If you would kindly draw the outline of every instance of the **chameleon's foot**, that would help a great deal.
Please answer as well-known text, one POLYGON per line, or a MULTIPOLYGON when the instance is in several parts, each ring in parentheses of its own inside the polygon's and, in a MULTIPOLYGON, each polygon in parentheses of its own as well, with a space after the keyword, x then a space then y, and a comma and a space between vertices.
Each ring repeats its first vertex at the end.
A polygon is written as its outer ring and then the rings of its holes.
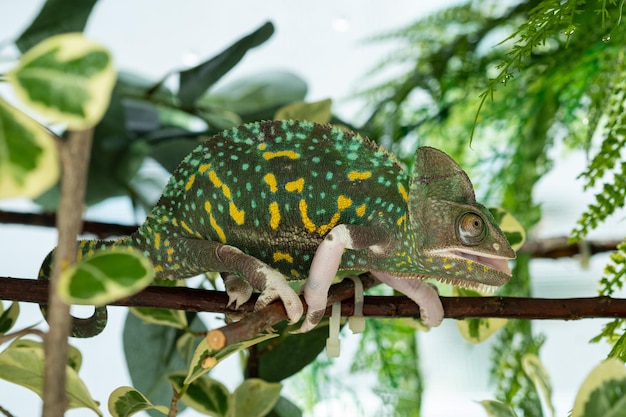
POLYGON ((263 270, 259 271, 265 275, 265 286, 258 299, 255 305, 255 310, 262 309, 274 301, 280 299, 284 305, 290 324, 296 323, 301 317, 303 313, 303 306, 301 300, 294 290, 280 273, 272 268, 267 267, 263 270))
POLYGON ((229 297, 228 306, 234 304, 237 309, 243 304, 249 300, 253 291, 253 288, 247 280, 239 276, 233 274, 229 274, 224 276, 223 280, 225 285, 226 291, 229 297))
POLYGON ((382 282, 403 293, 419 305, 420 309, 420 317, 423 323, 429 327, 435 327, 440 325, 444 317, 444 312, 438 292, 433 286, 418 279, 397 278, 385 272, 371 272, 382 282))

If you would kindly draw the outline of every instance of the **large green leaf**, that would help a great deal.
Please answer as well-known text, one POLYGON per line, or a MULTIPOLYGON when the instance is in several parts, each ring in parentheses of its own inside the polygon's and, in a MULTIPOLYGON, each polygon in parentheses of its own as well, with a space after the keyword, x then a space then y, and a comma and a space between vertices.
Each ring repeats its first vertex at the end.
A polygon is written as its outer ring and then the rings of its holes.
POLYGON ((202 95, 216 82, 239 62, 249 49, 253 48, 263 43, 269 39, 274 31, 274 27, 271 22, 267 22, 258 29, 252 33, 242 38, 216 56, 197 66, 179 73, 179 89, 178 96, 183 108, 191 108, 202 95))
MULTIPOLYGON (((280 336, 263 342, 258 345, 258 376, 263 379, 270 382, 279 382, 293 375, 298 372, 314 360, 326 346, 326 340, 328 336, 328 325, 319 325, 308 333, 293 335, 288 332, 284 323, 275 326, 275 328, 280 334, 280 336), (293 352, 299 352, 294 356, 293 352)), ((328 320, 323 323, 328 324, 328 320)))
MULTIPOLYGON (((172 327, 147 324, 134 315, 129 313, 126 320, 123 333, 123 346, 128 369, 133 385, 147 397, 153 404, 169 404, 172 396, 172 389, 167 378, 170 373, 187 369, 188 360, 182 356, 178 348, 178 341, 185 333, 172 327)), ((206 331, 206 328, 196 314, 195 319, 191 321, 190 327, 195 331, 199 332, 206 331)), ((185 404, 179 404, 179 413, 185 408, 185 404)), ((147 411, 152 416, 161 415, 154 411, 147 411)))
POLYGON ((599 416, 622 417, 626 416, 626 369, 620 360, 611 358, 605 361, 592 370, 585 380, 580 388, 576 397, 571 417, 594 417, 599 416))
POLYGON ((108 404, 109 411, 113 417, 129 417, 141 411, 155 410, 165 415, 168 415, 168 408, 164 406, 153 405, 142 393, 132 387, 123 386, 114 390, 109 397, 108 404))
MULTIPOLYGON (((0 353, 0 378, 25 387, 42 397, 44 369, 44 359, 43 344, 35 341, 18 339, 6 349, 0 353)), ((78 375, 74 367, 66 366, 67 382, 66 391, 69 401, 68 409, 86 407, 101 415, 98 405, 91 397, 86 387, 78 375)), ((75 357, 77 351, 73 350, 70 356, 75 357)))
POLYGON ((153 267, 149 259, 138 250, 129 247, 127 248, 112 248, 101 251, 75 264, 63 271, 59 281, 59 295, 69 304, 103 305, 113 301, 136 293, 144 288, 152 282, 154 277, 153 267))
POLYGON ((86 24, 86 22, 97 0, 47 0, 41 9, 38 15, 16 41, 16 44, 20 51, 24 52, 45 39, 52 36, 64 33, 77 32, 82 32, 86 24))
POLYGON ((233 410, 230 415, 233 417, 264 417, 273 409, 280 397, 280 393, 282 389, 282 384, 265 382, 261 379, 251 378, 244 381, 235 391, 232 396, 232 403, 233 410))
POLYGON ((0 199, 18 196, 36 197, 55 183, 59 176, 59 165, 56 145, 48 132, 39 124, 1 99, 0 100, 0 199))
POLYGON ((239 78, 216 87, 209 93, 201 97, 197 105, 203 111, 203 115, 214 114, 219 109, 225 109, 240 116, 240 121, 256 120, 272 118, 277 110, 281 107, 291 103, 303 101, 307 93, 307 84, 302 78, 291 72, 285 71, 266 71, 239 78))
POLYGON ((71 129, 84 129, 94 126, 103 116, 107 108, 116 77, 111 57, 105 48, 77 33, 70 33, 48 38, 31 49, 22 56, 17 67, 7 74, 7 78, 13 86, 19 98, 53 122, 64 123, 71 129))

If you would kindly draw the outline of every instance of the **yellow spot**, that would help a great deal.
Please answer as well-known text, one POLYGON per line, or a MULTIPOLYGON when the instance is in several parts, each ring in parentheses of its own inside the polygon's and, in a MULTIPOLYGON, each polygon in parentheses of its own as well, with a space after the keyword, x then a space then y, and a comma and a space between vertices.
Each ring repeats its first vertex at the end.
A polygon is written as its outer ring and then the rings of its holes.
POLYGON ((370 178, 372 174, 370 171, 358 172, 360 171, 350 171, 348 174, 348 179, 351 181, 360 180, 364 180, 370 178))
POLYGON ((327 234, 330 230, 336 226, 339 221, 340 217, 340 213, 335 213, 328 224, 323 225, 318 228, 318 233, 323 236, 327 234))
POLYGON ((167 222, 169 219, 169 217, 165 215, 163 215, 161 219, 163 222, 167 222))
POLYGON ((193 234, 194 234, 193 230, 183 221, 181 221, 181 227, 183 227, 188 233, 193 234))
POLYGON ((293 263, 294 260, 292 255, 289 254, 284 252, 283 252, 278 251, 273 254, 273 258, 274 262, 285 261, 289 263, 293 263))
POLYGON ((427 258, 427 261, 431 263, 433 262, 433 258, 432 257, 428 257, 430 258, 427 258))
POLYGON ((172 256, 174 252, 173 248, 168 248, 166 252, 168 256, 167 259, 168 262, 172 262, 173 260, 172 256))
POLYGON ((222 184, 221 180, 220 180, 215 172, 216 171, 211 170, 208 175, 210 180, 216 188, 220 188, 222 184))
POLYGON ((189 178, 189 179, 185 186, 185 190, 190 190, 195 180, 195 174, 192 174, 189 178))
POLYGON ((267 144, 265 143, 261 143, 258 145, 258 149, 262 151, 266 149, 267 148, 267 144))
POLYGON ((443 265, 444 269, 449 269, 453 267, 453 265, 448 263, 447 263, 443 265))
POLYGON ((302 192, 303 190, 304 184, 304 180, 303 178, 299 178, 299 179, 285 183, 285 190, 289 192, 302 192))
POLYGON ((366 209, 366 205, 365 203, 356 208, 356 214, 361 217, 363 217, 365 214, 366 209))
POLYGON ((154 245, 156 249, 159 249, 160 247, 160 242, 161 238, 160 233, 155 233, 154 236, 155 242, 154 240, 154 245))
POLYGON ((164 270, 163 266, 159 265, 154 267, 154 272, 160 272, 164 270))
POLYGON ((211 206, 209 202, 205 200, 205 210, 209 215, 209 221, 211 226, 215 231, 216 232, 221 243, 226 243, 226 237, 222 228, 220 227, 212 214, 211 210, 211 206))
POLYGON ((178 222, 176 218, 175 217, 172 221, 172 224, 176 227, 178 227, 178 222))
POLYGON ((308 211, 308 206, 305 200, 301 199, 299 203, 299 208, 303 224, 309 233, 311 233, 315 232, 316 228, 316 226, 311 220, 308 216, 307 209, 308 211))
POLYGON ((169 247, 170 245, 170 241, 166 239, 164 243, 165 248, 166 247, 169 247))
POLYGON ((265 182, 269 185, 270 189, 271 192, 275 193, 277 190, 277 183, 276 179, 274 175, 270 173, 268 173, 263 178, 265 182))
POLYGON ((198 171, 203 174, 211 168, 211 165, 209 164, 203 164, 198 167, 198 171))
POLYGON ((279 211, 279 207, 277 202, 273 202, 269 205, 270 219, 270 227, 274 230, 276 230, 279 226, 281 218, 280 212, 279 211))
POLYGON ((399 183, 398 186, 398 190, 402 197, 405 202, 408 202, 408 195, 406 190, 403 184, 399 183))
POLYGON ((404 223, 405 223, 407 219, 407 215, 406 214, 397 219, 397 225, 400 226, 404 223))
POLYGON ((244 222, 245 218, 245 214, 244 210, 239 210, 233 202, 231 200, 229 207, 229 212, 231 217, 238 225, 242 225, 244 222))
POLYGON ((292 276, 293 277, 298 278, 300 277, 300 273, 296 270, 294 269, 293 268, 290 272, 292 276))
POLYGON ((337 200, 337 202, 338 210, 341 211, 346 209, 352 205, 352 200, 344 195, 340 195, 337 200))
POLYGON ((264 159, 268 160, 279 157, 286 157, 290 159, 296 159, 300 158, 300 154, 292 151, 281 151, 277 152, 265 152, 263 155, 264 159))

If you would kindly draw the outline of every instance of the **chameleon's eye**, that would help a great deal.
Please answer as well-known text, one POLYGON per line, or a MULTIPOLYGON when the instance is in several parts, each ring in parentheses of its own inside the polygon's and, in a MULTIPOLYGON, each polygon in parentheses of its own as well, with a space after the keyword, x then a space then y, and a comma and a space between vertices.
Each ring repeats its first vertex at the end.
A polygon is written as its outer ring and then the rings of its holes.
POLYGON ((464 213, 459 219, 457 226, 457 230, 458 236, 463 244, 474 246, 480 244, 486 236, 487 231, 483 219, 475 213, 464 213))

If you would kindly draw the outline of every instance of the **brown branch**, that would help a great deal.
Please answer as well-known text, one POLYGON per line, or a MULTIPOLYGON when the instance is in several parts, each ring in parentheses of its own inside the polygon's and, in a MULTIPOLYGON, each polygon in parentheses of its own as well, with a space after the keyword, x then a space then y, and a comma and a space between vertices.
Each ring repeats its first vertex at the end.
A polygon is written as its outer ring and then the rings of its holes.
POLYGON ((76 261, 77 247, 76 239, 81 229, 87 173, 93 135, 93 129, 79 131, 69 131, 67 139, 63 141, 57 138, 61 167, 61 192, 59 206, 59 215, 57 219, 58 243, 55 255, 56 260, 53 264, 50 279, 48 310, 49 331, 44 340, 45 359, 43 389, 43 417, 54 417, 63 416, 69 403, 66 392, 66 369, 68 357, 68 340, 71 322, 69 306, 62 301, 58 294, 57 283, 62 271, 76 261))
MULTIPOLYGON (((603 297, 557 299, 502 297, 441 297, 446 318, 456 319, 496 317, 518 319, 576 320, 586 318, 626 318, 626 299, 603 297)), ((238 314, 249 314, 238 322, 220 329, 223 334, 224 343, 229 344, 252 337, 275 324, 286 319, 286 313, 281 303, 274 303, 259 312, 253 312, 257 294, 237 310, 227 306, 228 298, 224 292, 180 287, 149 287, 135 295, 119 300, 111 305, 174 309, 190 311, 238 314)), ((365 317, 419 317, 419 307, 405 296, 366 296, 363 311, 365 317)), ((0 278, 0 299, 38 303, 46 301, 48 282, 29 279, 9 278, 0 278)), ((345 280, 332 286, 329 296, 332 301, 351 298, 354 284, 349 280, 345 280)), ((342 302, 342 316, 353 315, 354 305, 352 300, 342 302)), ((366 278, 365 287, 375 284, 366 278)), ((220 338, 215 332, 212 336, 220 338)), ((325 312, 330 315, 330 308, 325 312)))

